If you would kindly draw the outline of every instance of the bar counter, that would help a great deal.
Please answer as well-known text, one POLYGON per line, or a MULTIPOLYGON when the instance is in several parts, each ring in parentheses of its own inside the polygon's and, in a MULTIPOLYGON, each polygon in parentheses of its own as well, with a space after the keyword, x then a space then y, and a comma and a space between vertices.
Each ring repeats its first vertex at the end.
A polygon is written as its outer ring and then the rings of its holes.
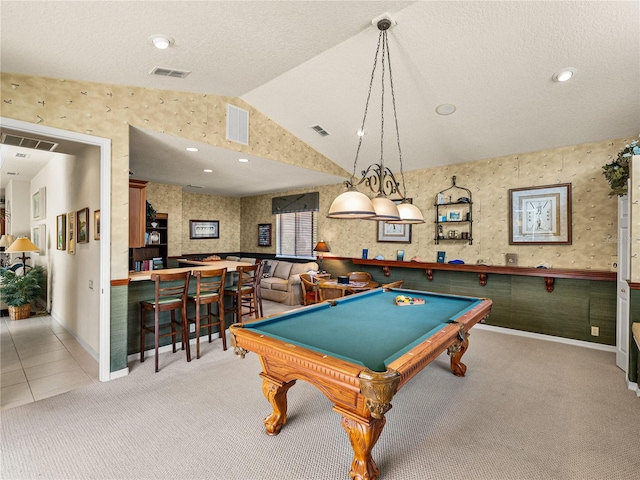
POLYGON ((129 279, 131 282, 147 280, 151 280, 151 275, 158 272, 166 274, 187 272, 185 271, 206 270, 219 269, 226 268, 228 272, 236 270, 238 266, 250 266, 253 264, 246 262, 221 260, 211 261, 195 261, 180 259, 178 259, 179 264, 186 264, 190 266, 185 267, 171 268, 158 270, 140 271, 133 271, 129 272, 129 279))

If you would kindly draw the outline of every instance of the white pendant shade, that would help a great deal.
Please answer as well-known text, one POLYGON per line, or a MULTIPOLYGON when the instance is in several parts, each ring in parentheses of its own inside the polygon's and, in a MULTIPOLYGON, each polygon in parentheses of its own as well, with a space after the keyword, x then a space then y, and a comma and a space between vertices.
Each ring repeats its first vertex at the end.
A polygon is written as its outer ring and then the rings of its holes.
POLYGON ((387 198, 382 196, 378 196, 371 200, 371 202, 375 211, 375 216, 368 218, 368 220, 372 220, 389 221, 400 220, 400 214, 398 208, 394 202, 387 198))
POLYGON ((367 196, 353 189, 339 195, 334 200, 327 216, 330 218, 353 219, 364 219, 372 217, 376 214, 371 201, 367 196))
POLYGON ((400 220, 396 221, 391 220, 390 223, 413 224, 418 224, 425 223, 423 216, 420 210, 414 205, 407 202, 404 202, 397 206, 400 216, 400 220))

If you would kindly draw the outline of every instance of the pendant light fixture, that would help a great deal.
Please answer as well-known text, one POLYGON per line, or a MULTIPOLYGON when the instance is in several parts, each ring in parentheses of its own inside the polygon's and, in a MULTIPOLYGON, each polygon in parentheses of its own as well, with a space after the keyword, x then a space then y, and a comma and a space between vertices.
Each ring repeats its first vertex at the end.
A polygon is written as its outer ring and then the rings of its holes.
POLYGON ((364 132, 369 103, 379 56, 381 60, 381 123, 380 156, 379 163, 370 165, 367 169, 362 171, 362 177, 357 181, 355 177, 358 158, 364 135, 360 134, 351 177, 345 184, 348 190, 334 199, 327 216, 331 218, 380 220, 392 223, 409 224, 424 223, 423 216, 419 209, 410 203, 406 196, 406 191, 403 168, 393 82, 387 32, 394 22, 388 16, 383 16, 376 24, 380 32, 372 71, 362 124, 359 132, 364 132), (390 169, 384 165, 384 116, 385 74, 388 70, 394 118, 402 184, 402 193, 399 183, 390 169), (364 183, 376 196, 372 199, 357 190, 356 186, 364 183), (400 196, 401 202, 398 206, 388 197, 394 194, 400 196))

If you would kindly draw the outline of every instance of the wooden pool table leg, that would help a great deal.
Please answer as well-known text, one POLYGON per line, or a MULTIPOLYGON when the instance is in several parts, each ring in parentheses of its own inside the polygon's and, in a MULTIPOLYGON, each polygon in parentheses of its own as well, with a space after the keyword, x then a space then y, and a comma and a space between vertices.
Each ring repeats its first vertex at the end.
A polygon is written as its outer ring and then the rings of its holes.
POLYGON ((448 349, 448 353, 450 356, 450 363, 452 372, 457 376, 464 377, 468 366, 461 362, 461 359, 468 347, 469 342, 468 339, 469 334, 464 334, 464 340, 456 340, 448 349))
POLYGON ((354 480, 376 480, 379 474, 379 470, 371 454, 372 449, 376 443, 381 433, 386 422, 385 417, 379 418, 370 418, 366 420, 357 420, 352 417, 343 414, 341 424, 348 435, 354 452, 354 457, 350 471, 350 477, 354 480))
POLYGON ((267 434, 271 435, 275 435, 279 434, 282 427, 286 422, 287 402, 287 391, 297 382, 294 380, 286 383, 280 382, 270 378, 263 374, 260 375, 263 377, 262 391, 265 396, 272 406, 273 412, 263 420, 265 425, 267 434))

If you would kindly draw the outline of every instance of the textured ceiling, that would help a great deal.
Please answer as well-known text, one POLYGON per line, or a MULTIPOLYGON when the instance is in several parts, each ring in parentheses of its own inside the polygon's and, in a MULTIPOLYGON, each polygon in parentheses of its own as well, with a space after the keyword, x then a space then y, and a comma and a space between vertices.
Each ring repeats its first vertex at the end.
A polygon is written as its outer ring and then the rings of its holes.
MULTIPOLYGON (((389 35, 404 168, 410 170, 640 134, 640 4, 636 1, 512 1, 508 2, 462 1, 323 1, 227 2, 221 1, 57 2, 1 1, 1 70, 8 72, 240 97, 339 165, 351 172, 371 73, 378 32, 370 20, 388 11, 397 23, 389 35), (154 66, 192 71, 186 79, 148 76, 154 66), (161 33, 175 38, 175 45, 163 52, 152 47, 147 37, 161 33), (552 74, 564 67, 574 67, 578 73, 569 83, 553 83, 552 74), (452 116, 439 116, 434 112, 437 104, 452 103, 458 108, 452 116), (331 134, 322 138, 309 127, 319 124, 331 134)), ((377 89, 372 98, 358 171, 380 157, 379 125, 381 113, 377 89)), ((389 105, 385 111, 385 157, 387 165, 398 171, 393 123, 389 105)), ((303 170, 282 187, 295 187, 304 180, 321 184, 331 180, 303 170)), ((273 178, 275 170, 264 160, 265 171, 263 179, 273 178)), ((132 169, 143 168, 132 154, 132 169)))

